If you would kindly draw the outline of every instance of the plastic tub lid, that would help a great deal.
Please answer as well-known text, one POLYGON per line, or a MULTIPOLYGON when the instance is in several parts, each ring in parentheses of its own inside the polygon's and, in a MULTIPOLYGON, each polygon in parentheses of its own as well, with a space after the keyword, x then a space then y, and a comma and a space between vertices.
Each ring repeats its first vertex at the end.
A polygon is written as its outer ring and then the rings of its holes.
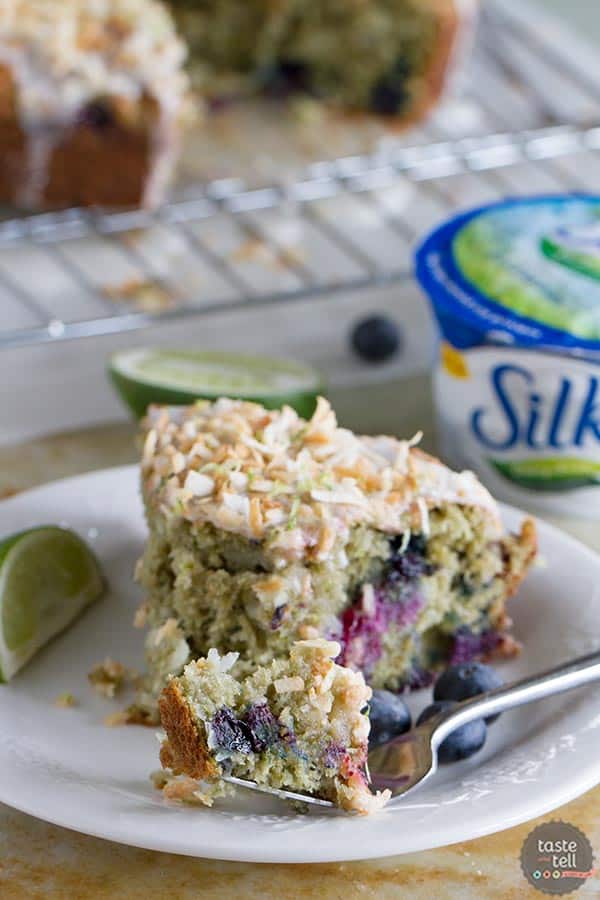
POLYGON ((474 334, 479 336, 479 343, 509 344, 579 356, 600 355, 600 197, 584 194, 564 194, 509 199, 477 208, 459 215, 437 228, 425 239, 416 252, 416 272, 418 280, 429 296, 436 314, 446 329, 452 321, 459 346, 475 343, 474 334))

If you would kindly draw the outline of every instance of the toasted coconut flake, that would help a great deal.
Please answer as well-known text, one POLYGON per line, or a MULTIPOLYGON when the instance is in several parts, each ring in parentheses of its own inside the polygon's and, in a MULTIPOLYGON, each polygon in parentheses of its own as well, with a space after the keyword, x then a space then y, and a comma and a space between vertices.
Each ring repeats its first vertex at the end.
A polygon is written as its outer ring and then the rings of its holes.
POLYGON ((215 483, 214 479, 205 474, 193 470, 188 472, 184 484, 184 489, 197 497, 206 497, 211 495, 215 488, 215 483))
POLYGON ((361 523, 389 533, 406 533, 419 514, 424 531, 428 524, 427 508, 446 502, 480 506, 488 510, 491 528, 502 532, 495 502, 471 473, 455 474, 414 446, 421 435, 405 442, 389 437, 362 437, 338 427, 331 406, 321 397, 312 420, 305 422, 291 409, 267 410, 256 404, 223 398, 213 403, 204 402, 185 409, 149 410, 143 485, 147 500, 168 515, 180 516, 196 524, 208 523, 255 540, 268 538, 268 551, 276 567, 301 558, 329 559, 338 553, 353 526, 361 523))
POLYGON ((218 671, 223 673, 228 672, 235 664, 240 656, 238 652, 231 651, 222 656, 221 656, 216 648, 210 648, 207 655, 207 660, 210 665, 218 671))
POLYGON ((320 559, 324 559, 329 555, 335 543, 336 533, 330 522, 326 522, 321 531, 317 547, 317 554, 320 559))
POLYGON ((257 497, 253 497, 250 501, 250 508, 249 515, 250 527, 255 537, 261 537, 264 527, 263 515, 262 512, 260 499, 257 497))
POLYGON ((365 499, 358 490, 353 490, 341 488, 337 490, 327 490, 315 489, 311 490, 311 498, 317 502, 330 504, 353 505, 361 506, 365 504, 365 499))
POLYGON ((232 487, 234 487, 236 490, 243 491, 248 487, 248 477, 246 473, 238 471, 232 471, 229 476, 229 481, 232 487))
POLYGON ((150 429, 147 434, 144 444, 143 453, 143 461, 147 463, 151 461, 156 449, 158 441, 158 435, 156 429, 150 429))
POLYGON ((430 533, 429 511, 425 499, 421 497, 417 497, 417 503, 421 519, 421 530, 424 536, 428 537, 430 533))

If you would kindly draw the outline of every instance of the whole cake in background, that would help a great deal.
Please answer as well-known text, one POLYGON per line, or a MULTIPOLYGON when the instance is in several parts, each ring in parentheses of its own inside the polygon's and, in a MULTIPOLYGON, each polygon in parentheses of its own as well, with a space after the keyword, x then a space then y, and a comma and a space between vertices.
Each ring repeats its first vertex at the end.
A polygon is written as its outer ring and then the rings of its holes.
POLYGON ((239 654, 232 673, 237 677, 287 655, 295 641, 325 639, 340 644, 338 663, 362 672, 371 686, 398 690, 425 685, 445 664, 514 653, 519 647, 511 636, 505 604, 525 575, 536 552, 535 523, 525 520, 518 535, 505 532, 494 500, 471 472, 455 473, 408 442, 389 437, 362 437, 338 426, 330 405, 321 398, 312 419, 304 421, 289 406, 275 412, 252 403, 222 399, 186 407, 153 407, 148 414, 142 465, 142 486, 150 534, 136 574, 146 594, 135 623, 147 627, 147 675, 132 720, 156 719, 156 701, 170 674, 179 674, 187 663, 212 649, 239 654))
POLYGON ((401 124, 420 120, 441 96, 470 26, 477 0, 263 0, 11 0, 0 3, 0 201, 27 210, 92 205, 108 207, 156 206, 163 201, 178 159, 183 121, 190 110, 188 72, 192 77, 198 105, 220 103, 258 94, 282 98, 305 94, 334 109, 377 113, 401 124))
POLYGON ((259 91, 275 94, 306 93, 345 110, 366 111, 413 120, 422 116, 440 96, 457 46, 475 7, 475 0, 279 0, 275 3, 264 0, 169 0, 175 17, 189 45, 194 82, 210 97, 218 99, 259 91))
POLYGON ((154 205, 162 200, 178 157, 181 123, 187 103, 188 80, 183 68, 186 52, 165 6, 157 0, 4 0, 0 5, 0 201, 28 209, 97 205, 110 207, 154 205))

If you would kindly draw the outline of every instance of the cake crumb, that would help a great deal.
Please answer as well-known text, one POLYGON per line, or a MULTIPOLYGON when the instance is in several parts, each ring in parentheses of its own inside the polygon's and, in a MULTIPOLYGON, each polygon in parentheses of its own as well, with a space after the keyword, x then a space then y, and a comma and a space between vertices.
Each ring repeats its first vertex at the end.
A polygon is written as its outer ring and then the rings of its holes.
POLYGON ((124 689, 128 682, 133 681, 137 677, 135 673, 128 669, 121 663, 115 660, 110 657, 106 657, 104 661, 93 668, 88 674, 88 680, 96 692, 108 699, 112 699, 120 692, 124 689))
POLYGON ((135 628, 139 629, 144 628, 147 622, 148 614, 148 602, 143 602, 137 609, 134 616, 133 624, 135 628))
POLYGON ((127 710, 120 710, 110 714, 105 717, 104 722, 105 726, 110 727, 118 727, 124 725, 129 724, 127 710))
POLYGON ((120 284, 103 286, 102 292, 106 297, 116 303, 127 303, 139 311, 152 313, 170 309, 177 305, 178 299, 175 295, 162 285, 150 280, 132 278, 120 284))
POLYGON ((175 802, 212 807, 215 799, 231 795, 234 790, 224 782, 213 782, 209 783, 193 779, 187 776, 178 776, 167 770, 158 770, 151 773, 150 778, 155 788, 161 791, 165 799, 175 802))
POLYGON ((124 725, 140 725, 146 727, 156 727, 159 722, 158 714, 149 709, 134 703, 123 709, 107 715, 104 720, 104 724, 108 727, 118 727, 124 725))
POLYGON ((132 725, 141 725, 147 727, 156 727, 159 721, 158 713, 134 702, 123 711, 126 717, 125 724, 132 725))
POLYGON ((304 640, 317 639, 319 638, 319 632, 317 628, 313 626, 301 624, 298 630, 298 634, 300 639, 304 640))
POLYGON ((304 680, 299 676, 292 676, 290 677, 283 677, 275 680, 274 685, 276 692, 280 694, 283 693, 301 691, 305 688, 304 680))
POLYGON ((54 702, 54 705, 59 708, 70 708, 75 707, 79 705, 79 701, 76 696, 69 692, 64 692, 57 696, 54 702))

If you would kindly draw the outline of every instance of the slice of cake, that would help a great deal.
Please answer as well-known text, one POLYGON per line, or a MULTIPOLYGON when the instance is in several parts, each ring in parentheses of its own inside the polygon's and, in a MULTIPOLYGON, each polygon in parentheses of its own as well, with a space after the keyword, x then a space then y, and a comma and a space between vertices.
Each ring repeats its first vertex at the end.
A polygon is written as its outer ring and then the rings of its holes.
POLYGON ((112 207, 154 205, 161 201, 176 161, 188 87, 184 72, 185 46, 177 36, 167 8, 157 0, 13 0, 0 4, 0 201, 27 209, 92 205, 112 207))
POLYGON ((477 0, 297 0, 280 0, 276 3, 252 0, 170 0, 177 21, 190 46, 193 73, 200 88, 215 99, 238 97, 257 90, 280 96, 304 93, 346 110, 365 110, 412 120, 421 117, 440 96, 466 33, 470 31, 477 0))
POLYGON ((337 641, 341 647, 338 662, 361 672, 372 686, 397 691, 429 683, 437 670, 452 662, 514 653, 519 646, 511 636, 505 601, 516 591, 536 552, 535 523, 526 519, 517 535, 505 532, 494 500, 471 472, 456 474, 409 442, 387 437, 362 437, 338 426, 332 409, 322 397, 311 420, 305 422, 290 407, 270 411, 256 404, 226 399, 183 407, 152 407, 147 418, 141 478, 150 536, 136 573, 146 595, 135 621, 147 627, 147 675, 139 699, 139 717, 156 716, 156 700, 170 673, 179 674, 187 661, 206 654, 210 648, 240 654, 232 674, 239 676, 288 655, 295 641, 318 638, 337 641))
POLYGON ((365 769, 368 751, 369 720, 367 713, 371 692, 362 675, 333 662, 340 652, 339 644, 322 640, 295 642, 288 656, 258 669, 242 680, 229 673, 238 656, 231 652, 222 657, 212 648, 206 658, 187 664, 182 675, 171 680, 160 698, 161 721, 167 736, 160 753, 161 764, 175 775, 184 775, 198 781, 196 795, 200 797, 207 784, 209 800, 223 774, 328 800, 348 811, 368 813, 380 808, 389 798, 389 791, 375 795, 370 791, 365 769))

